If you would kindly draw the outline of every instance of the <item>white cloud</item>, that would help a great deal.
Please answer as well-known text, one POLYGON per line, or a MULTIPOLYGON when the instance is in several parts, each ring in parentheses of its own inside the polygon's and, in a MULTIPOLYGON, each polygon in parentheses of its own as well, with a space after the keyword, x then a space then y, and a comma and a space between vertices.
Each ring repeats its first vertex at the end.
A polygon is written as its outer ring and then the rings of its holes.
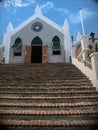
POLYGON ((16 8, 17 7, 21 7, 25 6, 23 2, 22 4, 22 0, 15 0, 14 4, 16 8))
POLYGON ((5 0, 4 2, 0 3, 0 6, 7 7, 11 6, 16 7, 22 7, 29 6, 31 4, 35 3, 35 0, 5 0), (24 3, 24 1, 25 1, 25 2, 24 3))
POLYGON ((55 10, 61 13, 67 14, 69 11, 67 9, 59 8, 55 8, 55 10))
POLYGON ((46 9, 54 8, 54 3, 50 2, 47 2, 47 3, 40 6, 41 9, 47 8, 46 9))
POLYGON ((54 8, 54 3, 50 2, 48 2, 42 5, 40 5, 40 10, 43 12, 50 9, 54 8))
POLYGON ((80 16, 79 12, 76 14, 72 14, 74 13, 70 14, 69 19, 71 23, 75 24, 76 23, 80 23, 80 16))
POLYGON ((35 3, 36 0, 28 0, 28 2, 33 3, 35 3))
POLYGON ((91 11, 86 8, 87 9, 83 9, 82 13, 83 11, 83 18, 86 20, 94 15, 95 15, 95 13, 91 11))
POLYGON ((53 2, 47 2, 47 3, 40 6, 41 11, 43 12, 49 9, 52 9, 57 12, 64 13, 64 14, 68 13, 68 10, 66 9, 56 7, 53 2))
MULTIPOLYGON (((82 16, 84 21, 88 20, 89 19, 96 14, 90 10, 86 8, 85 8, 83 9, 82 10, 82 16)), ((80 12, 79 10, 76 14, 74 13, 75 14, 72 13, 69 17, 70 22, 74 24, 80 23, 81 22, 80 17, 80 12)))
MULTIPOLYGON (((39 4, 35 1, 37 0, 5 0, 2 2, 0 2, 0 6, 7 7, 20 7, 18 8, 30 6, 32 4, 38 5, 39 4)), ((68 13, 68 10, 63 8, 56 7, 53 2, 47 1, 45 4, 41 5, 39 5, 40 7, 41 12, 44 13, 48 10, 52 9, 57 12, 64 14, 68 13)))

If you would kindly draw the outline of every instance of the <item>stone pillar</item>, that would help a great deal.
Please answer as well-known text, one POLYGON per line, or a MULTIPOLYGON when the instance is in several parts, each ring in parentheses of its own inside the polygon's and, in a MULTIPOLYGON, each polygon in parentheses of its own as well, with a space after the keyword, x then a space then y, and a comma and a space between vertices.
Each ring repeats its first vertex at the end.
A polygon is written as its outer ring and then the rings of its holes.
POLYGON ((71 49, 71 56, 72 58, 76 57, 75 52, 76 51, 76 47, 72 46, 71 49))
POLYGON ((68 19, 65 19, 63 28, 64 30, 64 46, 65 54, 66 60, 65 58, 66 62, 70 62, 70 52, 71 54, 70 49, 70 44, 71 46, 70 41, 70 37, 69 24, 67 20, 68 19))
MULTIPOLYGON (((82 35, 81 41, 82 51, 86 50, 87 49, 88 49, 89 40, 89 36, 87 35, 83 36, 82 35)), ((87 59, 86 52, 84 52, 83 55, 83 59, 86 60, 87 59)))
POLYGON ((93 75, 94 78, 93 79, 94 82, 93 83, 97 90, 98 92, 98 52, 95 52, 90 55, 92 64, 92 69, 94 77, 93 75))

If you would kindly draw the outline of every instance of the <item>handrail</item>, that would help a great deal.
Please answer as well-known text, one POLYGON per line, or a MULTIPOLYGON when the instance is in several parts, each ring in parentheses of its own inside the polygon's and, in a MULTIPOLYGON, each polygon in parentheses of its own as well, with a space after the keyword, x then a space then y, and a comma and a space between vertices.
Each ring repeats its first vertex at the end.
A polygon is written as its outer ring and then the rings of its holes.
POLYGON ((89 49, 84 49, 79 55, 78 57, 80 57, 84 52, 88 50, 89 49))
POLYGON ((84 63, 85 66, 89 66, 91 68, 92 63, 86 60, 85 60, 81 57, 84 52, 88 50, 89 49, 86 49, 82 51, 77 58, 78 58, 78 61, 82 61, 80 62, 84 63))
POLYGON ((80 60, 78 57, 78 60, 83 61, 84 64, 88 64, 91 65, 92 63, 88 61, 83 59, 84 58, 80 58, 80 60))

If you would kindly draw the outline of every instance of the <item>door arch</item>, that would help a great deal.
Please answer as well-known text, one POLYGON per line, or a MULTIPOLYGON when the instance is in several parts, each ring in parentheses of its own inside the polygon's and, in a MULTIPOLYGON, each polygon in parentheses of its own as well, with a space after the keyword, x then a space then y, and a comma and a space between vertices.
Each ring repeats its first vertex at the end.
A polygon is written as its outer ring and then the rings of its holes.
POLYGON ((37 36, 32 40, 31 45, 31 46, 35 45, 39 45, 39 46, 43 44, 41 38, 40 38, 37 36))

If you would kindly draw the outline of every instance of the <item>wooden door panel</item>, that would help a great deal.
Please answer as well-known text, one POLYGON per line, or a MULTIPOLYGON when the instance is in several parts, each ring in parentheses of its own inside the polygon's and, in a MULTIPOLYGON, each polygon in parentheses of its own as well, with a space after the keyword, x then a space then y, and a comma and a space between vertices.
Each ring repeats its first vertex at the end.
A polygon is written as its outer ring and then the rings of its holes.
POLYGON ((48 61, 48 46, 46 45, 44 46, 42 46, 42 63, 47 63, 48 61))
POLYGON ((27 64, 31 64, 31 46, 26 46, 25 49, 26 52, 25 57, 25 63, 27 64))

